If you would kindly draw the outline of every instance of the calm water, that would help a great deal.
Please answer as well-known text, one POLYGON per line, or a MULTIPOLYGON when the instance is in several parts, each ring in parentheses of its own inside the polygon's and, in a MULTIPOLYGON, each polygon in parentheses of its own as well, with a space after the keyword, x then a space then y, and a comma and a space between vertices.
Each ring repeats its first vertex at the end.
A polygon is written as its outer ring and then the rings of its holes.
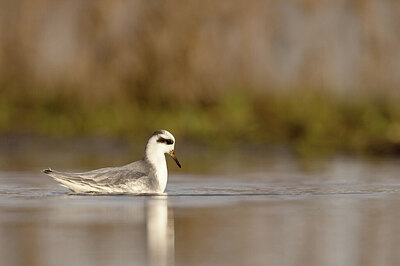
MULTIPOLYGON (((306 165, 291 161, 254 161, 244 164, 222 162, 220 168, 204 171, 189 170, 171 173, 166 196, 135 196, 131 195, 93 196, 70 194, 56 182, 36 171, 0 171, 0 265, 208 265, 400 265, 400 164, 398 160, 363 161, 342 158, 323 163, 306 165)), ((169 168, 175 169, 170 161, 169 168)))

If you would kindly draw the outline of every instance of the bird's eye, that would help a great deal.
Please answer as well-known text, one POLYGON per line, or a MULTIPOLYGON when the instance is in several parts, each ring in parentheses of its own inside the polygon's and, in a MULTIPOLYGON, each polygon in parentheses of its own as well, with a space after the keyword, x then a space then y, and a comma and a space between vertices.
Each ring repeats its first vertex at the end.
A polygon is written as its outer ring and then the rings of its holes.
POLYGON ((174 143, 172 139, 165 139, 161 137, 156 141, 162 143, 166 143, 168 145, 172 145, 174 143))

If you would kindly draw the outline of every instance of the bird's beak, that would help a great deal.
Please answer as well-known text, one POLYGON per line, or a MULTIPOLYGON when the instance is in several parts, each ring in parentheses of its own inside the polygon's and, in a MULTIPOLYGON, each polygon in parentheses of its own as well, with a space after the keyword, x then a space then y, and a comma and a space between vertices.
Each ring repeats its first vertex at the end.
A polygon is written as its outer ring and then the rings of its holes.
POLYGON ((174 160, 175 161, 179 168, 181 168, 181 165, 178 160, 175 154, 174 153, 173 149, 170 153, 170 155, 174 160))

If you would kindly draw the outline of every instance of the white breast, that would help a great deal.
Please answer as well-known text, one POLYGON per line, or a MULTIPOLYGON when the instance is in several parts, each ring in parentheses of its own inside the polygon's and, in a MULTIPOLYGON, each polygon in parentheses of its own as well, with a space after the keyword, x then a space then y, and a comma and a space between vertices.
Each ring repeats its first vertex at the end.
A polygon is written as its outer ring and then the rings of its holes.
POLYGON ((158 170, 157 173, 156 173, 159 184, 159 191, 157 192, 161 193, 164 192, 167 184, 168 174, 167 168, 166 165, 163 168, 158 170))
POLYGON ((167 184, 168 177, 168 173, 166 161, 164 154, 161 155, 163 156, 157 156, 156 161, 155 159, 153 163, 155 168, 155 174, 159 184, 159 190, 156 192, 160 193, 164 192, 167 184))

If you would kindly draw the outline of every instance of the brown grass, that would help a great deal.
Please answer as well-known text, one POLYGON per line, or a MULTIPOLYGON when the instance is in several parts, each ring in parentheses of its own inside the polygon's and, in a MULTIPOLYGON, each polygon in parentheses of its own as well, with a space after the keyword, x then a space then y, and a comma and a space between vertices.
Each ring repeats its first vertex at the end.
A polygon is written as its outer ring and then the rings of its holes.
POLYGON ((399 110, 398 106, 400 77, 400 2, 395 0, 383 1, 365 0, 339 1, 273 1, 231 1, 227 0, 207 1, 77 1, 33 1, 0 1, 0 132, 65 136, 105 134, 129 138, 135 133, 144 135, 156 128, 172 128, 181 135, 190 138, 222 143, 228 139, 243 139, 256 142, 289 142, 302 151, 324 148, 336 150, 396 150, 400 142, 399 110))

